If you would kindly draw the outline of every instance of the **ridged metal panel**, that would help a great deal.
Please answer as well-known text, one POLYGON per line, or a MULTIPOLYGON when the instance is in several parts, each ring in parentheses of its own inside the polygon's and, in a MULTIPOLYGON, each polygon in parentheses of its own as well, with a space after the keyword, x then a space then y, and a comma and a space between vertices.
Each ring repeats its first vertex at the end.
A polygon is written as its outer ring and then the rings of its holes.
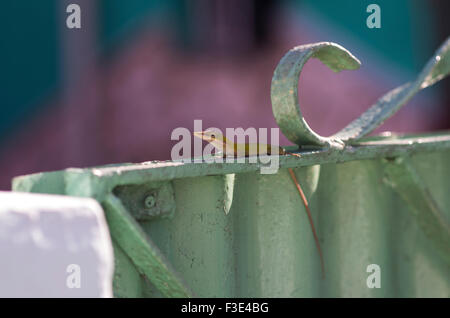
MULTIPOLYGON (((386 182, 384 159, 369 159, 294 168, 295 172, 309 200, 325 257, 326 277, 322 280, 319 260, 303 205, 285 168, 281 168, 278 174, 262 175, 259 171, 170 179, 173 186, 176 205, 175 216, 138 223, 195 296, 204 297, 450 297, 450 265, 434 248, 433 242, 426 236, 406 203, 386 182), (381 268, 381 288, 369 289, 366 283, 368 275, 366 269, 369 264, 378 264, 381 268)), ((450 152, 446 150, 410 156, 413 166, 424 181, 448 221, 450 206, 450 152)), ((157 288, 150 283, 151 278, 140 274, 139 266, 118 245, 112 229, 116 259, 115 294, 122 297, 161 296, 157 288)), ((18 178, 15 182, 14 190, 30 190, 34 192, 57 192, 54 184, 59 184, 61 193, 77 195, 67 181, 71 179, 80 186, 79 191, 86 191, 86 182, 101 188, 92 178, 83 179, 84 171, 65 171, 57 173, 47 173, 18 178)))
MULTIPOLYGON (((321 278, 319 260, 303 205, 285 169, 274 175, 262 175, 258 172, 236 174, 230 213, 227 217, 224 211, 225 176, 212 176, 174 181, 178 207, 175 219, 151 223, 143 226, 198 296, 227 297, 450 297, 450 267, 441 259, 415 222, 404 202, 383 181, 384 175, 381 160, 365 160, 340 164, 331 164, 296 169, 296 173, 310 201, 326 261, 326 279, 321 278), (382 275, 382 289, 369 289, 366 284, 368 264, 380 264, 382 275)), ((449 211, 450 203, 442 190, 450 187, 450 153, 420 155, 414 165, 428 175, 426 180, 444 211, 449 211)))

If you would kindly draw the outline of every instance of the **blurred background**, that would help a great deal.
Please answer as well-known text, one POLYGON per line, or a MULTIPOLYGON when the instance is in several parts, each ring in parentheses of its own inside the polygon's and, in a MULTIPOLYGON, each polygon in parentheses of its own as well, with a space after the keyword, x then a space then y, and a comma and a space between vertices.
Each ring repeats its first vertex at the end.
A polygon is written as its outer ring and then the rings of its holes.
MULTIPOLYGON (((270 85, 273 71, 282 56, 293 46, 320 41, 336 42, 351 51, 363 63, 360 70, 334 73, 314 59, 305 66, 300 81, 300 98, 305 116, 312 129, 323 135, 333 134, 359 115, 387 91, 414 78, 438 47, 450 33, 450 1, 444 0, 359 0, 288 0, 284 1, 252 0, 46 0, 39 1, 7 0, 0 3, 1 64, 0 91, 0 190, 10 190, 12 177, 36 172, 115 163, 170 159, 170 151, 175 142, 170 139, 172 130, 178 127, 193 129, 193 119, 203 119, 203 128, 214 126, 223 129, 227 127, 277 127, 272 114, 270 99, 270 85), (81 29, 68 29, 66 25, 66 8, 71 2, 81 6, 81 29), (367 5, 377 3, 381 9, 381 29, 369 29, 366 25, 367 5)), ((450 128, 450 82, 446 80, 422 92, 377 131, 421 132, 450 128)), ((287 146, 288 142, 283 136, 280 143, 287 146)))

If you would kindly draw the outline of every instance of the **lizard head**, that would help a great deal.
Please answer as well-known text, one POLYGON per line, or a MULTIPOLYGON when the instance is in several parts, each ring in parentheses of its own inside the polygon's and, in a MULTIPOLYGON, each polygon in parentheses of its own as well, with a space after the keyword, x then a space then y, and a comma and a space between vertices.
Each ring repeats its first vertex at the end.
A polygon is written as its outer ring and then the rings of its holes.
POLYGON ((194 132, 193 131, 194 136, 195 136, 203 140, 213 144, 218 143, 223 143, 225 139, 224 140, 224 136, 219 132, 214 130, 204 130, 206 131, 194 132))

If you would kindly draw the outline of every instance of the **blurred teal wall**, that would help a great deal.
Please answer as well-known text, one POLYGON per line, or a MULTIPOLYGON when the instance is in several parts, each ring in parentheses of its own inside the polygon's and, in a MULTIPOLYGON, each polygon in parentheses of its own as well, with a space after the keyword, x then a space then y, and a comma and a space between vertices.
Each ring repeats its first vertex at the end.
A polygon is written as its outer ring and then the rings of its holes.
POLYGON ((56 6, 56 0, 36 1, 14 1, 2 1, 0 5, 0 34, 1 38, 0 59, 1 63, 0 90, 0 142, 8 130, 18 123, 25 116, 33 111, 45 97, 57 89, 59 78, 59 48, 56 6))
POLYGON ((116 0, 100 0, 99 18, 101 23, 100 30, 100 37, 103 47, 109 49, 116 45, 120 41, 125 39, 133 29, 137 28, 145 23, 150 24, 159 21, 159 16, 163 11, 167 4, 174 1, 154 0, 134 0, 130 1, 116 0))
POLYGON ((435 25, 432 14, 431 2, 420 0, 343 0, 336 1, 322 0, 292 0, 300 10, 304 7, 311 8, 319 14, 326 20, 352 35, 365 44, 375 52, 390 60, 406 71, 418 73, 439 44, 436 35, 435 25), (365 12, 368 4, 379 4, 381 11, 381 29, 366 27, 366 20, 370 13, 365 12))
MULTIPOLYGON (((37 110, 59 90, 61 77, 60 44, 59 34, 66 14, 56 0, 34 1, 26 1, 9 0, 0 2, 0 30, 1 40, 0 59, 1 63, 0 92, 0 143, 15 126, 20 124, 27 118, 34 115, 37 110), (57 15, 63 14, 63 19, 57 15)), ((99 41, 104 51, 110 50, 144 22, 148 17, 150 13, 158 13, 164 6, 164 0, 134 0, 130 1, 116 0, 100 0, 98 9, 99 33, 99 41)))

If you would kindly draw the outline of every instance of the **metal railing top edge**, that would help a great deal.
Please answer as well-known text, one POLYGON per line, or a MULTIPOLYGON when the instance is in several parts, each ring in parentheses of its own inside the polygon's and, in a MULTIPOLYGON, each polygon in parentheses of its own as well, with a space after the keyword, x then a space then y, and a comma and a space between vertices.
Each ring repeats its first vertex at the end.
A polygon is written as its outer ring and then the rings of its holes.
MULTIPOLYGON (((289 155, 279 156, 279 168, 293 168, 324 164, 340 163, 357 160, 398 157, 433 151, 441 151, 450 150, 450 132, 408 136, 389 137, 377 136, 363 138, 357 143, 345 146, 342 150, 332 148, 300 151, 301 158, 289 155)), ((129 184, 137 184, 154 181, 161 181, 182 178, 212 175, 221 175, 238 173, 255 172, 268 165, 260 162, 250 163, 251 157, 242 159, 246 161, 238 164, 235 159, 233 163, 219 163, 196 159, 185 159, 192 162, 174 161, 152 161, 134 164, 128 163, 124 164, 87 168, 69 168, 58 172, 79 175, 84 175, 90 178, 113 181, 114 185, 129 184)), ((43 172, 35 174, 20 176, 13 179, 14 189, 23 181, 40 175, 44 176, 50 173, 54 174, 56 172, 43 172)), ((217 156, 211 158, 222 159, 217 156)))

